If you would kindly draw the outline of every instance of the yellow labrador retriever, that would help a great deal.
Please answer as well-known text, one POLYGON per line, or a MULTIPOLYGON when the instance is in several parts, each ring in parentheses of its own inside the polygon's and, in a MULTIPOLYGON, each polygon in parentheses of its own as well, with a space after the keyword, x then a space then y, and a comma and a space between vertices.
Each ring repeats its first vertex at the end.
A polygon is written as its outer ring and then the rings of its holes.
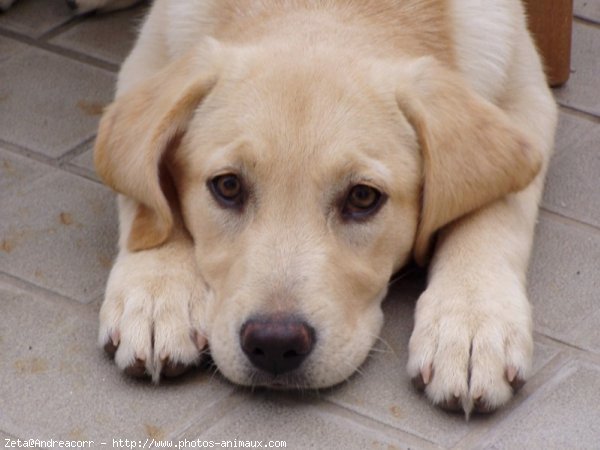
POLYGON ((417 303, 415 327, 409 345, 408 374, 435 404, 452 409, 491 411, 505 403, 528 375, 532 351, 531 315, 524 284, 543 179, 553 145, 556 109, 526 25, 519 0, 289 0, 283 1, 157 0, 150 11, 136 45, 120 71, 116 99, 103 115, 95 149, 95 162, 100 175, 119 195, 120 252, 111 273, 100 315, 99 340, 123 370, 134 375, 176 375, 198 362, 207 344, 221 373, 236 384, 291 388, 322 388, 346 380, 366 358, 382 326, 381 304, 391 275, 413 258, 420 264, 430 263, 429 285, 417 303))

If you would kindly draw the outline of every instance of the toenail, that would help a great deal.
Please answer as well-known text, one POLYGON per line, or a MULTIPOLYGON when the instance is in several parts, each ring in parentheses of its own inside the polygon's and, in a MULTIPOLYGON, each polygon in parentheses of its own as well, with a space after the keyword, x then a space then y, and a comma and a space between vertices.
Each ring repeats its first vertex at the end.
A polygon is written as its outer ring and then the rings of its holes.
POLYGON ((127 375, 138 378, 146 375, 145 360, 138 358, 136 358, 135 362, 131 365, 125 368, 124 371, 127 375))
POLYGON ((176 363, 172 362, 167 358, 163 363, 162 374, 167 377, 176 377, 182 374, 188 370, 189 366, 183 363, 179 362, 176 363))

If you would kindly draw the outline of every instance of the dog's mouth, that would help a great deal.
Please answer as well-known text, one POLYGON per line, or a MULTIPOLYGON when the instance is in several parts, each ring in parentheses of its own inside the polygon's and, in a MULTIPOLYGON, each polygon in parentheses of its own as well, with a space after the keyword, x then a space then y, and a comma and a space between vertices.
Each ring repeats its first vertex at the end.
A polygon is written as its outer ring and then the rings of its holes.
POLYGON ((301 372, 296 372, 280 374, 270 374, 260 370, 252 370, 248 375, 249 385, 253 388, 258 387, 276 390, 292 390, 297 391, 301 390, 312 389, 310 384, 305 375, 301 372))

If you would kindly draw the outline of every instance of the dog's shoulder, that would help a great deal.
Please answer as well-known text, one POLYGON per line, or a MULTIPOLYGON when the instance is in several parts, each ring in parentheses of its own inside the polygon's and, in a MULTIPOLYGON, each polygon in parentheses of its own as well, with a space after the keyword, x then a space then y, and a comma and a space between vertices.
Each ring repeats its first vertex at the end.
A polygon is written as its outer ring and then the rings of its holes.
POLYGON ((453 23, 453 36, 456 60, 459 70, 477 92, 485 98, 492 100, 498 99, 507 84, 515 49, 521 39, 526 37, 526 27, 524 11, 521 2, 510 0, 496 0, 492 2, 482 2, 478 0, 450 0, 450 11, 453 23))

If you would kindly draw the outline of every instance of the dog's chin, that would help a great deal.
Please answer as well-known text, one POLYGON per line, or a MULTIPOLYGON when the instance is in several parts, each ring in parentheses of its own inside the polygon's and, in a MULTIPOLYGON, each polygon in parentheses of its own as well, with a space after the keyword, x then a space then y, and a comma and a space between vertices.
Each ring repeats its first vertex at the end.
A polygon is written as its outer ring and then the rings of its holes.
POLYGON ((243 384, 254 388, 257 387, 285 391, 294 391, 314 389, 316 388, 305 375, 303 372, 295 372, 277 375, 270 374, 262 371, 252 369, 247 376, 247 383, 243 384))
POLYGON ((270 374, 259 369, 250 368, 246 371, 243 379, 229 380, 236 384, 254 389, 257 388, 279 391, 314 391, 332 388, 346 381, 352 374, 346 377, 341 377, 333 379, 317 379, 310 377, 308 373, 302 371, 298 371, 277 375, 270 374))

